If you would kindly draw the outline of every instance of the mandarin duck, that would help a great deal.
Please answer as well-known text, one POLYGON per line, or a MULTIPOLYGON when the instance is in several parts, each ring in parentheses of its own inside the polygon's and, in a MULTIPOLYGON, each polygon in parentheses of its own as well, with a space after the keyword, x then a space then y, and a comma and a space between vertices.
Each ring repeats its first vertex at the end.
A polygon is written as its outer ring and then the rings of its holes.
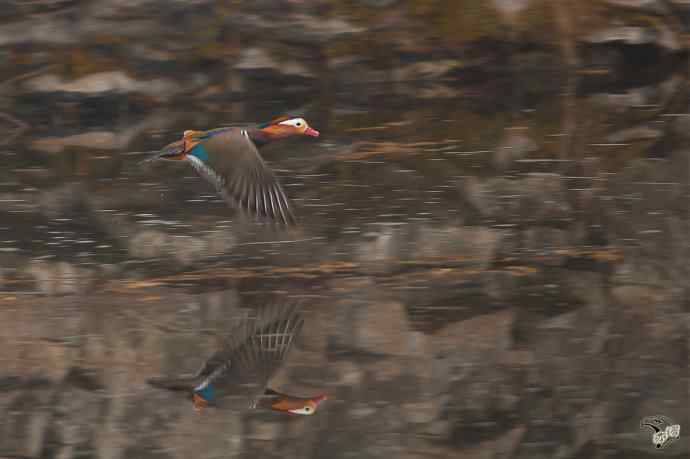
POLYGON ((206 407, 245 409, 267 409, 301 415, 312 415, 326 396, 304 397, 291 396, 274 390, 268 387, 270 380, 282 364, 302 326, 303 322, 298 306, 266 305, 259 309, 255 318, 243 322, 224 340, 221 348, 206 361, 197 373, 189 377, 167 378, 163 377, 152 378, 147 381, 152 386, 169 390, 186 392, 192 401, 196 411, 200 412, 206 407))
POLYGON ((187 160, 196 170, 203 177, 216 187, 217 191, 230 206, 247 210, 251 213, 265 216, 289 224, 294 223, 295 218, 280 184, 275 176, 259 154, 259 148, 273 141, 298 136, 319 137, 319 132, 309 126, 302 117, 280 117, 265 124, 250 128, 225 127, 204 131, 187 130, 183 133, 183 138, 166 146, 153 157, 143 161, 147 162, 160 159, 169 160, 187 160))

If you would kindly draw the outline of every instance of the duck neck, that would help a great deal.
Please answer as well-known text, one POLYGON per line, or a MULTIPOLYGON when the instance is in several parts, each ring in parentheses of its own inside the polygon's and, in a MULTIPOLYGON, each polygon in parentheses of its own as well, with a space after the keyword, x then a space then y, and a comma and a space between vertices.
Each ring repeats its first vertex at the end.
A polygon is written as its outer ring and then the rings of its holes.
POLYGON ((303 406, 306 399, 292 396, 274 391, 269 389, 261 399, 259 404, 264 408, 269 408, 276 411, 287 411, 291 409, 299 408, 303 406))
POLYGON ((252 128, 247 130, 247 134, 248 136, 256 146, 258 148, 262 147, 267 144, 280 139, 281 137, 274 132, 272 132, 267 128, 252 128))

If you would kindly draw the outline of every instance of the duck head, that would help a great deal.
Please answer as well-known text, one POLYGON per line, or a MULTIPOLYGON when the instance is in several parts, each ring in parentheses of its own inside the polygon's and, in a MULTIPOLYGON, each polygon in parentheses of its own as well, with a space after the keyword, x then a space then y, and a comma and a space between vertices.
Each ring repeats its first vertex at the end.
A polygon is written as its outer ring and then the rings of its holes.
POLYGON ((284 139, 289 137, 302 136, 317 137, 321 134, 311 127, 304 118, 298 117, 288 118, 290 117, 280 117, 270 122, 260 126, 249 133, 256 144, 261 145, 275 140, 284 139))
POLYGON ((283 395, 283 396, 271 404, 271 408, 276 411, 281 411, 296 415, 313 415, 316 411, 321 403, 327 399, 327 395, 321 395, 314 397, 304 398, 298 397, 294 397, 283 395))

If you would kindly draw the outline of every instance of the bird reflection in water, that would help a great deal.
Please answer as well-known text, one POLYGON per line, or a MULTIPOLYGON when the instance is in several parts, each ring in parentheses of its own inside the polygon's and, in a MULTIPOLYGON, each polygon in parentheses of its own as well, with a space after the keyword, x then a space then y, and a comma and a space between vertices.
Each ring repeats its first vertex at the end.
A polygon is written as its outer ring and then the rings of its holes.
POLYGON ((147 382, 154 387, 186 393, 193 402, 195 410, 200 412, 207 407, 239 409, 268 409, 298 415, 313 415, 321 403, 327 399, 326 394, 312 397, 298 397, 279 392, 270 388, 269 384, 271 379, 284 362, 295 340, 302 328, 303 320, 300 306, 292 304, 278 303, 266 303, 258 308, 254 317, 245 320, 231 331, 223 341, 219 349, 206 361, 198 372, 192 376, 151 378, 147 382))

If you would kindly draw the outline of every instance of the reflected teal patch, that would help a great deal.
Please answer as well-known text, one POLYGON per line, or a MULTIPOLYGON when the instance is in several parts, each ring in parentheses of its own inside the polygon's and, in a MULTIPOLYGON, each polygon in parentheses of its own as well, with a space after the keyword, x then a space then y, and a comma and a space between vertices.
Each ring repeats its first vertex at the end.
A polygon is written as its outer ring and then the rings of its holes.
POLYGON ((213 388, 210 386, 212 385, 208 385, 202 389, 198 390, 195 390, 195 393, 203 398, 204 400, 209 401, 213 398, 213 388))

